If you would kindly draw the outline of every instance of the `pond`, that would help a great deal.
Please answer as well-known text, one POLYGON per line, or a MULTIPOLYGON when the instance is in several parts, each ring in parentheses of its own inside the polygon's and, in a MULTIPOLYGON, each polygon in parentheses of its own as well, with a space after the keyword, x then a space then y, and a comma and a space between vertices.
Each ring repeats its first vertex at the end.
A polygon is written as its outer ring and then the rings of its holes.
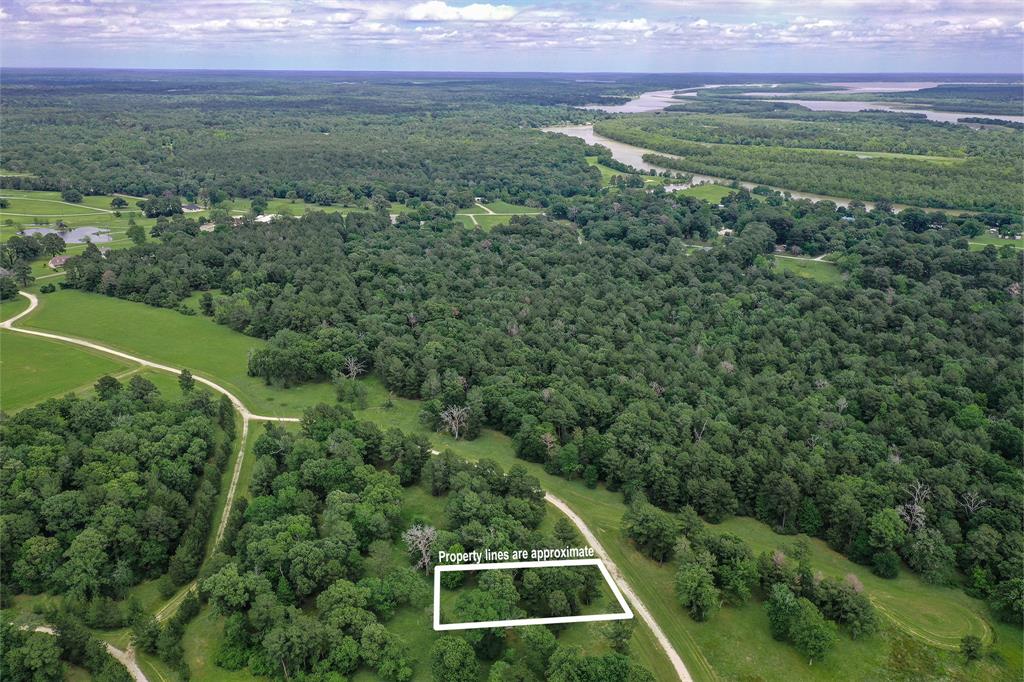
POLYGON ((23 229, 19 234, 26 236, 36 235, 41 236, 48 234, 59 234, 66 244, 81 244, 90 241, 94 243, 110 242, 112 238, 108 230, 95 227, 80 227, 68 229, 62 231, 54 228, 43 227, 23 229))

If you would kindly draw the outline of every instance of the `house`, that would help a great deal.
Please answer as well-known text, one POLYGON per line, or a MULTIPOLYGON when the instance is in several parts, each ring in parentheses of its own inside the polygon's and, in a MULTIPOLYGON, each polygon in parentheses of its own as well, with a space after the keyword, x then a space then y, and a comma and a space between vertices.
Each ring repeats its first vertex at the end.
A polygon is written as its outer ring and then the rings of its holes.
POLYGON ((729 228, 724 228, 718 231, 718 235, 722 237, 730 237, 734 235, 734 231, 729 228))
POLYGON ((67 262, 71 257, 67 255, 58 255, 51 258, 47 263, 48 267, 55 270, 64 267, 67 262))
POLYGON ((197 204, 192 203, 182 205, 183 212, 188 213, 192 213, 202 211, 202 207, 197 204))
POLYGON ((203 232, 214 232, 216 225, 212 222, 208 222, 200 225, 199 230, 203 232))
POLYGON ((776 244, 774 247, 774 252, 777 253, 785 253, 787 248, 786 245, 782 244, 776 244))
POLYGON ((258 223, 269 223, 276 218, 281 217, 279 214, 260 214, 253 220, 258 223))

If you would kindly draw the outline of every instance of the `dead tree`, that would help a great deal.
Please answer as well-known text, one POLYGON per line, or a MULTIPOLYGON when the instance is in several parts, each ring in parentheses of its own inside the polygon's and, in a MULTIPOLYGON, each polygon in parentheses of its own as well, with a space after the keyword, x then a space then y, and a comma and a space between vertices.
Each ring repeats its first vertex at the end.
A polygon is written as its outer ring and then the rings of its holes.
POLYGON ((345 368, 345 374, 350 379, 355 379, 359 376, 364 373, 365 369, 363 362, 354 357, 349 357, 344 360, 345 368))
POLYGON ((897 510, 903 520, 907 525, 911 532, 917 532, 926 527, 926 512, 924 505, 930 497, 931 492, 929 487, 918 480, 906 489, 911 501, 899 506, 897 510))
POLYGON ((457 441, 460 435, 467 425, 469 416, 469 407, 454 405, 448 407, 439 415, 442 423, 447 431, 451 433, 457 441))
POLYGON ((418 524, 411 527, 403 533, 403 540, 411 552, 420 554, 415 569, 423 568, 424 572, 428 572, 432 566, 432 548, 438 534, 434 527, 418 524))
POLYGON ((959 505, 969 516, 972 515, 987 505, 987 500, 971 490, 962 494, 959 501, 959 505))

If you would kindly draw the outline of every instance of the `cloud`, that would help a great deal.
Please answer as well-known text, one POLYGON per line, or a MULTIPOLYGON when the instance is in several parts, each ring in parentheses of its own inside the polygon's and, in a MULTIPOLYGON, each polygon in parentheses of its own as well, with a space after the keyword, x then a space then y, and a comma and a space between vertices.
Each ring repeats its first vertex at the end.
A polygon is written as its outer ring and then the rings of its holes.
POLYGON ((507 5, 496 5, 481 3, 476 3, 460 7, 449 5, 441 0, 430 0, 411 6, 406 14, 406 18, 412 21, 426 21, 453 22, 457 21, 480 22, 504 21, 513 18, 518 12, 517 8, 507 5))
MULTIPOLYGON (((251 56, 254 67, 267 54, 263 47, 270 41, 288 47, 295 56, 370 53, 374 47, 409 50, 409 55, 451 55, 450 63, 476 67, 480 54, 515 65, 542 52, 559 65, 564 55, 592 55, 592 59, 580 62, 595 70, 624 67, 619 47, 630 45, 629 57, 649 69, 665 56, 714 52, 716 64, 730 53, 785 55, 791 64, 807 63, 808 68, 823 69, 831 64, 845 70, 858 68, 855 60, 820 61, 820 55, 863 54, 865 61, 886 53, 894 65, 910 54, 988 54, 997 70, 1018 66, 1024 42, 1024 14, 1018 0, 799 0, 636 0, 614 4, 568 0, 523 0, 529 4, 431 0, 410 3, 397 0, 175 0, 171 2, 128 0, 0 0, 0 20, 5 25, 3 55, 8 64, 26 64, 19 54, 69 54, 72 46, 86 54, 114 50, 156 55, 156 46, 171 41, 182 49, 205 50, 214 65, 220 52, 251 56), (428 51, 412 52, 427 45, 428 51)), ((420 64, 409 56, 409 67, 420 64)), ((752 58, 754 68, 763 64, 752 58)))

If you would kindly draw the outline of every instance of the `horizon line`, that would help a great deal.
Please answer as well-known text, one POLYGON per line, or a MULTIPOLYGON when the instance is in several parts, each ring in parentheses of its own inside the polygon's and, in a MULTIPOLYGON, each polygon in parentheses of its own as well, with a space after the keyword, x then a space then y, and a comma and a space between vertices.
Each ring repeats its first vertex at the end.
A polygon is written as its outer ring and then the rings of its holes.
POLYGON ((1024 72, 1000 71, 797 71, 793 70, 777 71, 557 71, 536 71, 492 70, 482 71, 447 69, 363 69, 349 68, 327 69, 270 68, 243 69, 239 68, 191 67, 77 66, 10 66, 0 65, 0 71, 120 71, 205 73, 325 73, 405 74, 518 75, 612 75, 617 76, 640 75, 674 76, 727 75, 805 75, 810 76, 821 75, 950 76, 987 76, 1014 77, 1024 80, 1024 72))

